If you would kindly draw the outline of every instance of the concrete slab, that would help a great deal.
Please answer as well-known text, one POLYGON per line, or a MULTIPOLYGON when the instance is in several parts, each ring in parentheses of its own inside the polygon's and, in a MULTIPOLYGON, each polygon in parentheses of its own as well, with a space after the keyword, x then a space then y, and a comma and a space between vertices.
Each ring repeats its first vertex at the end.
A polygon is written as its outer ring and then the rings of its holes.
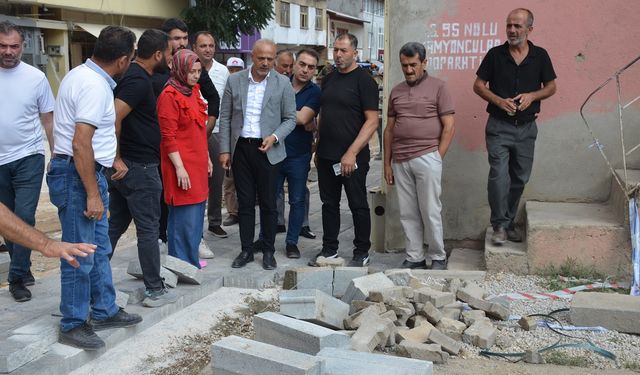
POLYGON ((609 329, 627 333, 640 334, 640 298, 634 296, 610 293, 588 292, 578 292, 573 297, 570 308, 570 319, 572 324, 580 326, 601 326, 609 329))
POLYGON ((167 255, 163 266, 173 272, 178 276, 178 280, 185 283, 198 285, 202 283, 203 276, 200 272, 198 268, 192 265, 173 256, 167 255))
POLYGON ((288 349, 312 355, 314 355, 324 348, 328 347, 349 348, 350 344, 350 337, 345 334, 308 322, 292 318, 272 312, 266 312, 254 316, 255 340, 288 349))
POLYGON ((526 241, 518 243, 508 241, 501 245, 494 245, 491 241, 493 230, 490 226, 485 233, 485 243, 484 260, 487 270, 494 272, 509 272, 521 275, 528 275, 529 269, 526 248, 526 241))
POLYGON ((353 279, 364 276, 368 275, 368 269, 365 267, 334 267, 333 290, 333 296, 337 298, 342 298, 344 295, 349 285, 353 279))
POLYGON ((448 259, 448 270, 458 271, 459 270, 465 271, 485 270, 486 268, 484 262, 484 253, 480 250, 464 248, 453 248, 448 259))
POLYGON ((394 283, 382 273, 378 272, 373 274, 352 279, 341 300, 349 304, 354 300, 365 300, 369 296, 369 292, 373 290, 378 290, 389 287, 393 287, 394 283))
POLYGON ((228 336, 213 344, 211 348, 212 358, 212 366, 214 374, 261 375, 323 375, 324 360, 316 357, 272 345, 235 336, 228 336))
POLYGON ((333 290, 334 270, 329 267, 299 267, 291 269, 285 271, 283 286, 283 289, 287 290, 296 289, 316 289, 332 296, 333 290))
POLYGON ((605 274, 626 276, 630 275, 631 249, 628 228, 623 225, 624 221, 622 215, 614 213, 610 206, 597 203, 557 203, 528 201, 526 205, 527 219, 527 255, 530 273, 551 264, 557 267, 570 258, 585 266, 592 267, 605 274))
POLYGON ((347 374, 352 375, 394 374, 411 375, 433 375, 433 366, 430 362, 419 360, 372 353, 365 353, 348 350, 332 348, 325 348, 317 354, 316 358, 322 358, 325 362, 325 375, 343 375, 347 374))
POLYGON ((302 319, 334 329, 344 329, 344 319, 347 318, 349 311, 349 305, 327 294, 315 289, 311 290, 283 290, 280 294, 280 312, 285 315, 298 319, 302 319))

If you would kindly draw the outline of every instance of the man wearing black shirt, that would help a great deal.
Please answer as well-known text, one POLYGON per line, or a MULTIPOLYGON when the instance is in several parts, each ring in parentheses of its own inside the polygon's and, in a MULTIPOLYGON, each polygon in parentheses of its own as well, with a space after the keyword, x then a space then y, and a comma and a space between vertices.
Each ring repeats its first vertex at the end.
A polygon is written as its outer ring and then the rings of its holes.
POLYGON ((490 50, 484 58, 477 72, 477 76, 473 88, 475 93, 488 102, 487 109, 489 116, 486 127, 486 142, 490 167, 488 182, 488 198, 491 211, 491 223, 493 228, 492 243, 501 245, 507 241, 522 242, 522 237, 515 229, 514 222, 522 193, 531 173, 537 129, 535 120, 540 109, 540 101, 553 95, 556 91, 555 74, 549 55, 544 49, 536 46, 527 39, 533 28, 533 14, 528 9, 518 8, 509 13, 506 24, 507 42, 490 50))
POLYGON ((317 257, 335 258, 338 254, 338 236, 340 225, 340 215, 339 206, 343 186, 347 196, 354 223, 354 254, 349 266, 366 266, 369 262, 370 237, 371 225, 366 188, 366 178, 369 167, 370 154, 368 144, 378 125, 378 89, 371 75, 357 65, 357 38, 351 34, 341 34, 335 40, 333 53, 336 69, 323 78, 322 85, 319 132, 319 141, 317 151, 317 165, 319 189, 322 202, 323 242, 322 250, 308 263, 315 266, 317 257))
POLYGON ((109 239, 114 250, 119 239, 129 226, 132 219, 135 223, 138 242, 138 256, 142 271, 146 290, 143 305, 149 307, 157 307, 177 301, 177 295, 167 290, 160 275, 160 257, 158 237, 162 185, 158 170, 160 159, 160 133, 156 110, 156 98, 153 92, 151 78, 155 70, 165 68, 170 55, 167 36, 163 31, 151 29, 144 32, 138 43, 137 56, 115 89, 116 131, 118 146, 112 169, 108 172, 109 192, 110 196, 109 239))

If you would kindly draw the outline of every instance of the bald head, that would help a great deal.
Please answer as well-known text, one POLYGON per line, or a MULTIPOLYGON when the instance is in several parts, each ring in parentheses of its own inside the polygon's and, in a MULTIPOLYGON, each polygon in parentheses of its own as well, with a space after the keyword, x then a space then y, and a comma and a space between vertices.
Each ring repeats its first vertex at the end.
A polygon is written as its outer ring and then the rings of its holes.
POLYGON ((258 81, 262 81, 269 73, 273 69, 276 56, 276 45, 271 39, 259 39, 253 46, 251 59, 252 59, 253 64, 251 68, 251 73, 254 80, 258 81))

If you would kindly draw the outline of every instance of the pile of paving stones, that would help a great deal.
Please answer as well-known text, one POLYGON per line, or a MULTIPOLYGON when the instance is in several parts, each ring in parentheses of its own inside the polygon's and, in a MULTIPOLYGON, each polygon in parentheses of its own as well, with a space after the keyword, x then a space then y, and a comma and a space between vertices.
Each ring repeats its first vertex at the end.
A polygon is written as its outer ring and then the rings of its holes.
POLYGON ((443 284, 427 285, 408 270, 393 270, 369 274, 366 268, 343 267, 340 263, 328 267, 304 267, 287 270, 280 296, 280 313, 266 312, 254 317, 255 340, 231 336, 212 344, 212 365, 214 373, 251 373, 250 369, 259 368, 261 374, 282 373, 339 375, 337 374, 433 374, 433 363, 445 363, 451 355, 458 355, 465 343, 481 348, 491 348, 495 343, 497 331, 490 318, 504 320, 508 319, 510 312, 507 304, 485 300, 485 290, 473 281, 452 277, 443 284), (398 355, 379 354, 372 351, 391 352, 398 355))

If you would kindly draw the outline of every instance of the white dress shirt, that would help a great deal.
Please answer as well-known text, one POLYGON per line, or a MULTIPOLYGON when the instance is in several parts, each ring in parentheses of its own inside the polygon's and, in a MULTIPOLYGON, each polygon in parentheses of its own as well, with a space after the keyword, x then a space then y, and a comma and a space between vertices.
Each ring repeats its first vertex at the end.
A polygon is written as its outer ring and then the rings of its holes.
POLYGON ((261 82, 257 82, 253 79, 251 71, 249 71, 249 81, 245 115, 243 127, 241 133, 241 137, 248 138, 262 138, 260 123, 261 113, 264 96, 266 90, 267 82, 270 72, 261 82))

